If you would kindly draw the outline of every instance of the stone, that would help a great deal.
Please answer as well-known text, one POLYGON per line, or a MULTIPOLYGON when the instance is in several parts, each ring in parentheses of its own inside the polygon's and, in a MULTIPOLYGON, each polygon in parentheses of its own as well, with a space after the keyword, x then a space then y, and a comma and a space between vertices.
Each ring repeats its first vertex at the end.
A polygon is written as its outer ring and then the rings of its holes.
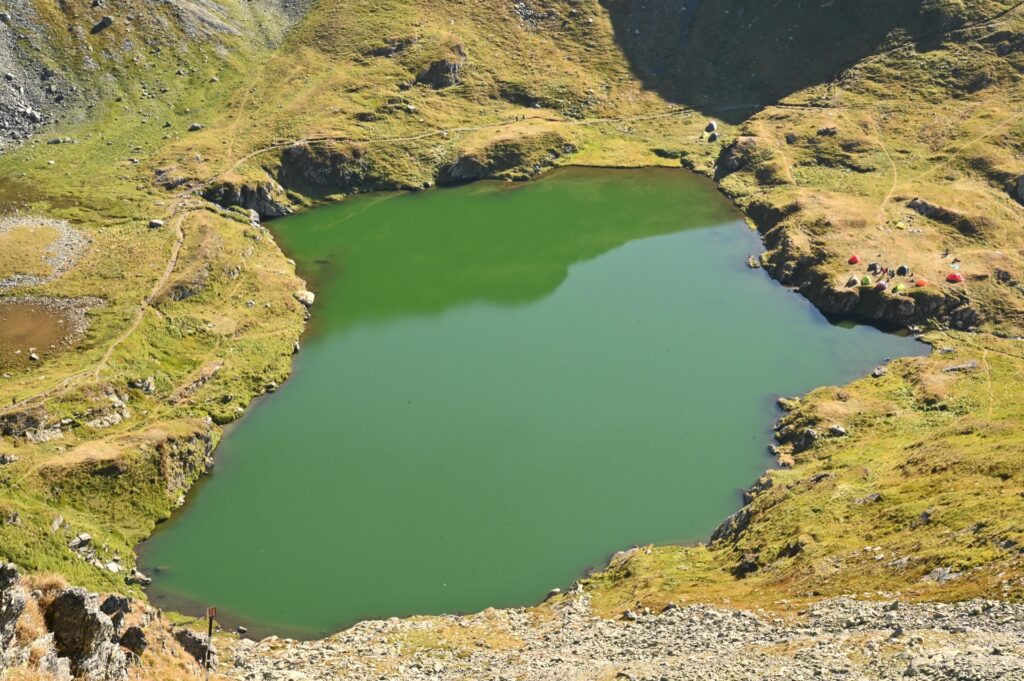
POLYGON ((806 428, 801 434, 794 447, 794 451, 797 453, 808 450, 816 443, 820 436, 816 430, 812 428, 806 428))
POLYGON ((95 34, 100 32, 108 28, 114 24, 114 17, 109 15, 105 15, 91 28, 91 33, 95 34))
POLYGON ((837 437, 844 437, 848 435, 848 432, 843 426, 836 424, 829 426, 829 432, 832 436, 837 437))
POLYGON ((156 392, 155 377, 150 376, 143 379, 137 379, 129 380, 128 385, 129 388, 140 390, 147 394, 151 395, 156 392))
POLYGON ((733 574, 740 578, 744 577, 758 570, 760 566, 757 555, 753 553, 746 553, 741 558, 733 570, 733 574))
POLYGON ((189 125, 188 129, 190 132, 194 132, 202 130, 204 126, 201 123, 194 122, 189 125))
POLYGON ((923 579, 923 581, 932 581, 941 584, 959 577, 959 573, 953 572, 951 567, 946 566, 934 569, 927 575, 923 579))
POLYGON ((315 301, 315 294, 306 290, 300 290, 293 293, 293 297, 304 306, 308 308, 312 306, 315 301))
POLYGON ((119 644, 130 651, 137 656, 141 657, 148 646, 148 642, 145 633, 141 627, 137 626, 131 626, 121 636, 119 640, 119 644))
MULTIPOLYGON (((0 654, 8 648, 15 636, 17 623, 27 604, 27 596, 20 582, 20 576, 17 568, 14 564, 6 563, 0 563, 0 654)), ((3 662, 0 658, 0 671, 3 667, 3 662)))
POLYGON ((950 366, 943 369, 943 372, 948 373, 960 373, 978 370, 980 366, 979 361, 973 360, 972 361, 962 364, 950 366))
POLYGON ((147 586, 151 584, 152 579, 140 571, 136 568, 133 568, 130 574, 125 579, 125 583, 128 585, 134 585, 147 586))
POLYGON ((441 89, 460 84, 461 80, 462 70, 466 62, 466 55, 464 49, 460 46, 455 46, 450 56, 431 62, 416 78, 417 83, 427 85, 435 89, 441 89))
POLYGON ((790 412, 798 408, 800 404, 800 397, 794 397, 790 398, 784 397, 779 397, 776 401, 777 406, 783 411, 790 412))
POLYGON ((875 378, 879 378, 885 376, 888 372, 888 368, 884 366, 879 366, 872 371, 871 376, 875 378))
POLYGON ((721 151, 715 163, 715 178, 719 180, 728 175, 744 168, 760 152, 760 139, 751 135, 738 138, 730 144, 726 145, 721 151))
POLYGON ((153 219, 148 222, 148 227, 151 229, 158 229, 164 226, 164 221, 159 219, 153 219))
POLYGON ((69 548, 73 550, 77 550, 82 548, 89 544, 92 540, 91 534, 83 533, 71 539, 68 544, 69 548))
POLYGON ((209 647, 205 637, 198 633, 190 629, 181 628, 174 631, 173 636, 182 648, 198 662, 204 664, 209 653, 210 668, 216 668, 218 665, 217 658, 215 649, 209 647))
POLYGON ((80 588, 71 588, 61 592, 47 608, 44 617, 47 627, 53 634, 54 645, 61 656, 69 659, 72 673, 90 681, 111 681, 124 678, 127 674, 127 659, 123 650, 112 642, 115 632, 111 619, 99 609, 97 595, 80 588))
POLYGON ((100 611, 111 617, 118 613, 123 614, 127 614, 131 612, 131 600, 124 596, 113 594, 104 599, 100 606, 100 611))

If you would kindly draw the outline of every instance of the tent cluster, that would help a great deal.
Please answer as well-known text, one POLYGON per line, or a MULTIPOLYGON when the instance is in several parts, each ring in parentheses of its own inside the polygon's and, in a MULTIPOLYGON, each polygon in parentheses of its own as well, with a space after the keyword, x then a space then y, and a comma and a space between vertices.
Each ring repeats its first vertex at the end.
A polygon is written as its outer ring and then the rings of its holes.
MULTIPOLYGON (((851 276, 847 282, 847 287, 854 287, 858 286, 867 287, 873 285, 875 290, 880 291, 890 290, 890 283, 896 277, 904 277, 912 279, 914 287, 921 288, 929 286, 929 281, 923 277, 915 278, 913 273, 909 266, 902 264, 894 269, 876 262, 872 262, 867 265, 867 274, 861 277, 851 276), (872 280, 872 275, 877 278, 872 280)), ((964 283, 965 276, 956 270, 946 276, 946 281, 950 283, 964 283)), ((896 283, 891 289, 892 293, 898 293, 906 288, 909 288, 909 284, 896 283)), ((848 264, 853 265, 861 263, 861 258, 855 254, 848 259, 848 264)), ((953 269, 959 269, 955 263, 953 269)), ((953 262, 958 263, 959 259, 953 262)))
MULTIPOLYGON (((896 277, 902 277, 913 278, 913 273, 908 265, 902 264, 894 269, 876 262, 870 262, 866 268, 868 273, 859 278, 855 276, 851 276, 847 283, 847 287, 861 286, 866 287, 873 286, 876 291, 883 291, 890 290, 890 282, 896 277), (877 277, 872 280, 872 276, 877 277)), ((855 265, 861 263, 861 258, 855 254, 848 259, 848 264, 855 265)), ((904 284, 898 283, 891 287, 892 293, 898 293, 905 288, 904 284)), ((928 286, 927 280, 920 278, 914 281, 914 285, 918 287, 928 286)))

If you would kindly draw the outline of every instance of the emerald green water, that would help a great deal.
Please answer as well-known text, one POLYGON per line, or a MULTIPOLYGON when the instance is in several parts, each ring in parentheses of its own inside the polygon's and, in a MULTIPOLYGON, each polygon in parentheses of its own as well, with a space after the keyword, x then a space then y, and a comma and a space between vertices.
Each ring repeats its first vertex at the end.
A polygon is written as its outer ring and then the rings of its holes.
POLYGON ((141 566, 156 578, 150 592, 157 603, 193 611, 213 603, 226 623, 246 623, 254 632, 311 637, 369 618, 531 604, 631 544, 699 541, 739 505, 739 491, 773 463, 764 452, 777 394, 795 394, 862 376, 887 357, 924 353, 926 346, 865 327, 833 327, 805 301, 743 264, 759 241, 710 184, 680 171, 605 171, 574 169, 525 185, 481 183, 455 189, 362 197, 272 223, 279 240, 317 287, 313 324, 295 364, 295 374, 277 393, 257 404, 219 446, 216 469, 184 510, 140 548, 141 566))

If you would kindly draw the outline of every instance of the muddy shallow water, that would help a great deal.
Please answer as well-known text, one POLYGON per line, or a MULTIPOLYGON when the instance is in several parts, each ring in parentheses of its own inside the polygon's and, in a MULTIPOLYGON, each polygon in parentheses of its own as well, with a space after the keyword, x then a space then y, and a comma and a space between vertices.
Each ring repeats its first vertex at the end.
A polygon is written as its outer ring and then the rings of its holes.
POLYGON ((60 351, 71 338, 77 334, 75 315, 68 311, 32 302, 0 302, 0 369, 22 366, 31 362, 30 353, 35 352, 39 359, 43 360, 60 351))

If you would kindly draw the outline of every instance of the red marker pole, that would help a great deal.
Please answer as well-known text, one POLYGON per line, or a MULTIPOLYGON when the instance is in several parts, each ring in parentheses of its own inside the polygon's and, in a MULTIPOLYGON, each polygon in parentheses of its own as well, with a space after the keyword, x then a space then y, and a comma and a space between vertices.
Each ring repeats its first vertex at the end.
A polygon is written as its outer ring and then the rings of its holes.
POLYGON ((213 621, 216 616, 216 607, 207 607, 208 629, 208 637, 207 648, 205 656, 205 677, 206 681, 209 681, 210 667, 210 661, 212 646, 213 621))

